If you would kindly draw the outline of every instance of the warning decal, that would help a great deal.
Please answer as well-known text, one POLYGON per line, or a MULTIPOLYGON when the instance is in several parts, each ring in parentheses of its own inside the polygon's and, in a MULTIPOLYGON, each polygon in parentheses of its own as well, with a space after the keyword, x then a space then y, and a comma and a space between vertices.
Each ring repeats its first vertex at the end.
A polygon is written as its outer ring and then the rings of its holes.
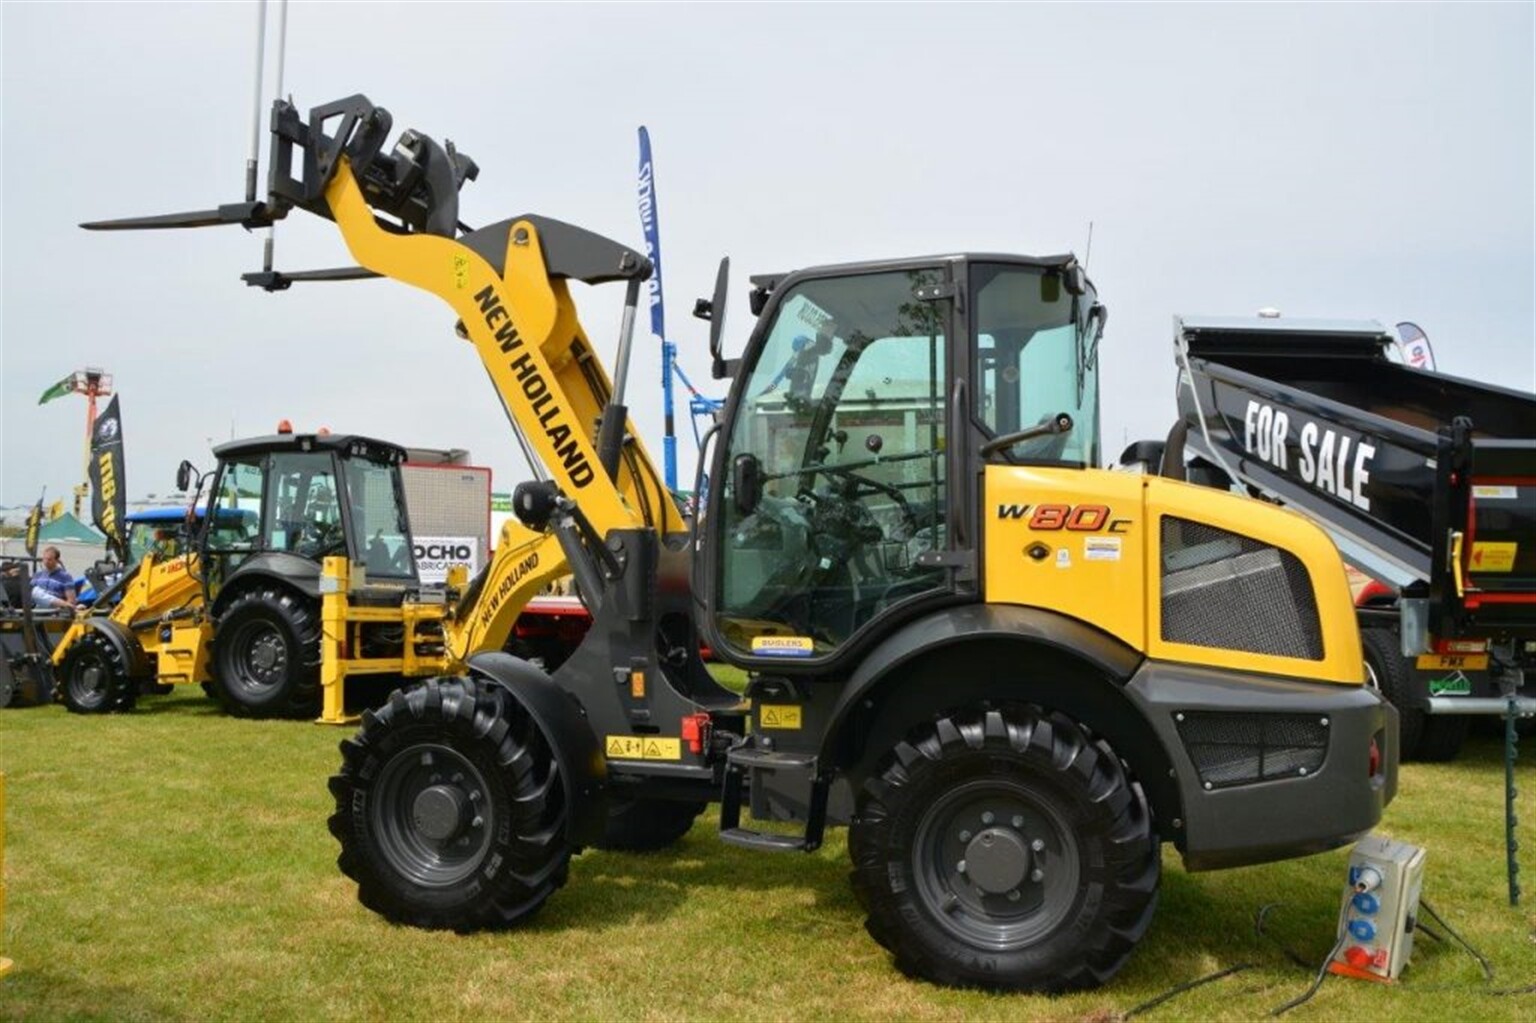
POLYGON ((1507 573, 1513 570, 1518 550, 1518 542, 1474 542, 1471 555, 1470 570, 1474 572, 1495 573, 1507 573))
POLYGON ((652 736, 638 736, 608 735, 605 741, 605 756, 609 759, 650 760, 681 760, 681 739, 652 736))
POLYGON ((799 705, 773 705, 763 704, 758 707, 758 724, 766 729, 796 730, 802 728, 802 711, 799 705))

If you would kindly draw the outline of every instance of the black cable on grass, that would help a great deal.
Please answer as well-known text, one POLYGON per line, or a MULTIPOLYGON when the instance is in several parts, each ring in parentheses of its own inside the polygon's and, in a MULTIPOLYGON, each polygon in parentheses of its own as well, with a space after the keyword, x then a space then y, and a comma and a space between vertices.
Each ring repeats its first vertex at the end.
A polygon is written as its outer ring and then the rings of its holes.
POLYGON ((1278 908, 1281 904, 1276 902, 1266 904, 1260 907, 1256 914, 1254 927, 1255 935, 1263 938, 1275 944, 1286 956, 1292 963, 1303 969, 1311 969, 1311 962, 1303 957, 1292 948, 1266 932, 1265 925, 1269 913, 1278 908))
POLYGON ((1270 1017, 1277 1017, 1303 1004, 1312 998, 1320 988, 1328 973, 1328 968, 1334 957, 1343 947, 1347 939, 1347 934, 1340 937, 1326 956, 1322 961, 1312 984, 1303 994, 1271 1010, 1270 1017))
MULTIPOLYGON (((1255 967, 1257 963, 1240 963, 1186 983, 1178 985, 1132 1008, 1122 1015, 1120 1019, 1130 1019, 1149 1011, 1179 995, 1234 974, 1255 967)), ((1277 945, 1291 960, 1305 969, 1310 969, 1310 964, 1287 946, 1266 933, 1264 926, 1269 913, 1278 907, 1280 903, 1269 903, 1260 907, 1255 916, 1254 931, 1256 936, 1263 937, 1277 945)))
POLYGON ((1476 949, 1472 946, 1441 917, 1428 902, 1420 898, 1420 907, 1478 962, 1487 982, 1492 983, 1494 976, 1493 968, 1486 958, 1476 949))
POLYGON ((1175 987, 1159 995, 1128 1010, 1120 1019, 1130 1019, 1146 1012, 1181 994, 1236 973, 1250 969, 1257 965, 1252 963, 1241 963, 1175 987))

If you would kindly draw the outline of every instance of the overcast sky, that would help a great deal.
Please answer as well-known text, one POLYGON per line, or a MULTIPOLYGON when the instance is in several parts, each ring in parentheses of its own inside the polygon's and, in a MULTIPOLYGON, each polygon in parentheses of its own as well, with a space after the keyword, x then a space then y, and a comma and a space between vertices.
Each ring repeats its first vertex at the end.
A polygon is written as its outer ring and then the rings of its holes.
MULTIPOLYGON (((360 91, 410 126, 473 155, 483 172, 464 192, 460 218, 473 225, 536 211, 642 246, 635 205, 636 126, 648 124, 655 148, 669 327, 696 382, 706 383, 705 325, 687 315, 725 253, 736 269, 726 347, 738 351, 747 329, 746 276, 823 263, 963 250, 1082 254, 1094 222, 1090 271, 1111 314, 1103 352, 1104 450, 1112 458, 1125 438, 1163 435, 1174 416, 1171 317, 1176 313, 1248 314, 1269 304, 1289 315, 1416 320, 1433 340, 1444 371, 1530 390, 1536 382, 1533 336, 1533 8, 1531 4, 1017 5, 558 5, 294 3, 290 6, 284 88, 302 110, 360 91)), ((84 400, 72 396, 38 408, 39 393, 68 372, 93 364, 113 373, 122 399, 129 495, 166 492, 181 457, 209 465, 208 442, 268 432, 284 416, 300 428, 369 433, 414 446, 468 448, 504 491, 527 474, 474 350, 454 338, 449 308, 431 295, 387 281, 301 286, 274 296, 243 286, 238 274, 259 267, 261 240, 238 229, 104 235, 78 230, 82 220, 210 207, 241 199, 252 106, 256 4, 10 3, 3 5, 3 440, 0 505, 64 496, 82 475, 84 400)), ((277 230, 278 268, 299 269, 350 263, 332 224, 298 213, 277 230)), ((639 425, 660 459, 659 350, 639 343, 629 396, 639 425)), ((609 358, 619 326, 619 289, 574 286, 588 333, 609 358)), ((691 474, 692 435, 678 445, 691 474)))

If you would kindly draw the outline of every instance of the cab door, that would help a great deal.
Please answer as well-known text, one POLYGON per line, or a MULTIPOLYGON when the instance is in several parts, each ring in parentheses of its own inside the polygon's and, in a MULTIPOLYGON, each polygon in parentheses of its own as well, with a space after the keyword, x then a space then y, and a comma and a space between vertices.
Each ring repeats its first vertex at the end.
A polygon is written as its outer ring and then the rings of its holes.
POLYGON ((947 263, 786 278, 748 348, 722 431, 709 507, 714 544, 710 591, 712 644, 732 661, 748 664, 792 660, 826 667, 879 633, 881 622, 955 597, 950 478, 947 464, 953 370, 953 279, 947 263))

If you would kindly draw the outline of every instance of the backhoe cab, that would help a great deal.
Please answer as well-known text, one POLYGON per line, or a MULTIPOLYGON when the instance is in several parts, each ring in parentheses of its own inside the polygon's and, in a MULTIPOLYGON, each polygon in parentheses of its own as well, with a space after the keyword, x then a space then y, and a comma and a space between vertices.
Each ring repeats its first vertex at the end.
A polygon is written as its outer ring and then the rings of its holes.
MULTIPOLYGON (((147 687, 201 682, 232 713, 254 716, 308 716, 318 705, 321 673, 319 651, 326 558, 342 558, 351 566, 349 601, 362 605, 398 606, 418 585, 399 474, 403 448, 358 436, 289 433, 229 442, 214 449, 218 467, 207 476, 208 494, 189 544, 151 544, 89 614, 79 619, 53 653, 61 675, 61 698, 71 710, 84 713, 128 709, 147 687)), ((193 483, 190 464, 184 462, 177 479, 184 489, 193 483)))
MULTIPOLYGON (((966 254, 827 267, 754 280, 755 326, 739 360, 724 358, 725 267, 705 312, 716 371, 733 376, 698 528, 689 535, 628 421, 622 393, 638 282, 650 269, 631 249, 542 217, 517 217, 459 235, 452 152, 414 131, 401 146, 424 171, 415 187, 376 172, 386 117, 359 97, 312 111, 306 127, 278 104, 270 210, 298 205, 333 219, 360 267, 438 294, 482 359, 537 475, 514 498, 530 543, 548 542, 525 572, 569 566, 595 619, 583 642, 553 675, 501 652, 467 657, 467 671, 397 692, 344 746, 330 827, 363 904, 399 923, 464 930, 520 923, 562 885, 582 847, 658 849, 683 836, 708 803, 719 802, 722 840, 760 850, 816 850, 828 825, 844 825, 868 929, 905 971, 943 983, 1049 990, 1097 985, 1118 971, 1151 922, 1164 839, 1196 870, 1304 855, 1344 844, 1373 827, 1396 789, 1396 718, 1362 680, 1361 648, 1339 555, 1323 531, 1280 510, 1176 481, 1100 471, 1097 362, 1105 311, 1075 258, 966 254), (625 280, 629 298, 611 385, 575 316, 566 280, 625 280), (744 697, 717 684, 697 657, 700 633, 718 655, 751 673, 744 697), (797 834, 751 827, 746 817, 800 822, 797 834), (320 130, 339 106, 354 112, 334 138, 320 130)), ((486 591, 515 591, 516 571, 486 591)))

